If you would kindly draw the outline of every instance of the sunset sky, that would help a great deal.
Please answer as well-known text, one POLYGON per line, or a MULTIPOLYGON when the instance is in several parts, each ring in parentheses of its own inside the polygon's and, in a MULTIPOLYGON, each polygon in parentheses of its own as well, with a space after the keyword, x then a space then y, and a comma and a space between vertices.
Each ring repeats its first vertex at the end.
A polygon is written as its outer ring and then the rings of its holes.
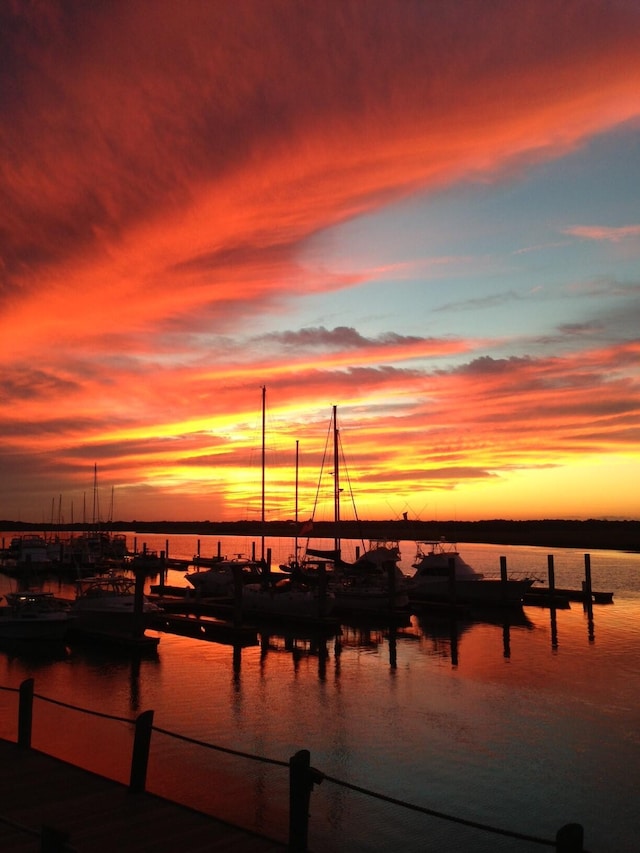
POLYGON ((95 464, 101 519, 233 520, 260 517, 261 387, 266 386, 266 518, 293 518, 296 442, 299 448, 299 513, 311 515, 333 405, 337 405, 342 444, 360 518, 481 519, 485 518, 640 518, 640 3, 634 0, 203 0, 11 0, 0 5, 0 353, 0 520, 91 521, 95 464))

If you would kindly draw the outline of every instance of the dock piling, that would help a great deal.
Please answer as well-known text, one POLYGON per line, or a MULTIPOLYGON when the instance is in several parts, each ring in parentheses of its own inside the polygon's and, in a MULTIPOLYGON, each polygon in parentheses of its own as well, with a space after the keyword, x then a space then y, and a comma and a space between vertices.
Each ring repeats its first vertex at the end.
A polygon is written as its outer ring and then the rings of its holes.
POLYGON ((552 599, 555 595, 555 579, 554 556, 549 554, 547 558, 548 570, 548 580, 549 594, 552 599))
POLYGON ((499 560, 500 562, 501 593, 503 602, 507 600, 507 582, 508 578, 507 571, 507 560, 506 556, 500 556, 499 560))
POLYGON ((584 602, 586 609, 589 614, 592 612, 593 598, 591 575, 591 571, 590 554, 584 554, 585 572, 585 579, 582 585, 584 596, 584 602))

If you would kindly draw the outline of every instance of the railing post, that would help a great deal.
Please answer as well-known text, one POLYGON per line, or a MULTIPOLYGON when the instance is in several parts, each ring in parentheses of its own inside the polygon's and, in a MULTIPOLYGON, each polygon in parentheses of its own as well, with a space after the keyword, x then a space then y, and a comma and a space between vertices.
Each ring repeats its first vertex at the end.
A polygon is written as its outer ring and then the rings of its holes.
POLYGON ((556 835, 556 849, 557 853, 584 853, 583 840, 584 842, 584 834, 582 825, 577 823, 569 823, 560 828, 556 835))
POLYGON ((41 829, 40 844, 40 853, 65 853, 68 849, 67 844, 70 838, 69 833, 47 826, 43 825, 41 829))
POLYGON ((25 680, 20 684, 19 693, 18 735, 18 745, 26 749, 31 747, 32 724, 33 710, 34 682, 33 677, 25 680))
POLYGON ((142 713, 136 719, 129 788, 130 792, 139 793, 144 792, 146 784, 146 777, 154 713, 151 709, 142 713))
POLYGON ((306 750, 300 750, 290 758, 289 766, 290 770, 289 782, 290 787, 289 842, 288 849, 289 853, 307 853, 309 808, 311 792, 314 784, 322 782, 322 777, 319 772, 310 767, 310 752, 306 750))

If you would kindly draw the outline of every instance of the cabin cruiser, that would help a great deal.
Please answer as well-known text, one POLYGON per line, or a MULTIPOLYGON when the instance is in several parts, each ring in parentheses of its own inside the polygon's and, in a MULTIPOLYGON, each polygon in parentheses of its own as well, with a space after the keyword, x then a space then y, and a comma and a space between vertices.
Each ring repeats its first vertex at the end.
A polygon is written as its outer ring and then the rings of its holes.
POLYGON ((71 606, 71 612, 74 618, 74 629, 89 634, 130 634, 143 628, 149 617, 161 612, 161 608, 142 595, 136 596, 136 580, 119 572, 111 572, 102 576, 80 578, 76 582, 76 597, 71 606))
POLYGON ((472 568, 460 555, 456 544, 443 539, 418 542, 416 556, 412 565, 417 571, 408 579, 409 587, 409 595, 412 601, 452 601, 477 605, 510 606, 522 606, 524 597, 534 583, 535 578, 488 577, 472 568))
POLYGON ((31 591, 5 592, 6 605, 0 606, 0 638, 5 639, 36 640, 57 640, 65 638, 71 619, 69 611, 51 592, 31 591))

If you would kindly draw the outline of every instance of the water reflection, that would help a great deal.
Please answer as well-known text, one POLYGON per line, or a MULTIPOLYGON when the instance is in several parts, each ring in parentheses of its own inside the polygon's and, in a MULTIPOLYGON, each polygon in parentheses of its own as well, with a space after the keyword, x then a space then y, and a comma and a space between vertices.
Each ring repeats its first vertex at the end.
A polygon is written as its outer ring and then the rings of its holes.
POLYGON ((5 654, 8 663, 15 662, 28 667, 35 671, 66 659, 71 655, 70 648, 64 640, 30 640, 0 639, 0 652, 5 654))
MULTIPOLYGON (((156 657, 132 659, 129 653, 72 643, 55 650, 0 648, 0 684, 12 688, 33 674, 38 694, 128 718, 152 707, 162 728, 230 748, 286 760, 299 748, 310 749, 314 765, 326 773, 407 801, 549 837, 569 818, 584 822, 589 849, 635 851, 638 843, 631 798, 640 785, 637 702, 640 676, 640 556, 594 555, 595 588, 615 590, 614 605, 527 607, 517 613, 452 614, 432 611, 411 614, 407 624, 343 624, 335 634, 317 637, 278 628, 257 632, 255 645, 224 643, 162 632, 156 657)), ((286 829, 287 771, 257 769, 254 763, 203 751, 154 732, 149 780, 154 791, 253 828, 286 829)), ((387 813, 325 783, 312 795, 312 849, 351 849, 381 851, 390 849, 421 850, 425 831, 433 841, 438 828, 402 813, 387 813)), ((131 727, 96 720, 78 727, 75 715, 44 703, 38 706, 37 747, 105 774, 127 777, 131 727)), ((465 546, 465 553, 479 570, 491 569, 505 550, 512 569, 529 572, 544 565, 547 549, 465 546)), ((583 554, 556 553, 555 573, 559 587, 578 588, 584 575, 583 554)), ((1 733, 10 739, 15 733, 15 696, 6 693, 0 708, 1 733)), ((481 838, 441 844, 441 849, 483 850, 481 838)))

